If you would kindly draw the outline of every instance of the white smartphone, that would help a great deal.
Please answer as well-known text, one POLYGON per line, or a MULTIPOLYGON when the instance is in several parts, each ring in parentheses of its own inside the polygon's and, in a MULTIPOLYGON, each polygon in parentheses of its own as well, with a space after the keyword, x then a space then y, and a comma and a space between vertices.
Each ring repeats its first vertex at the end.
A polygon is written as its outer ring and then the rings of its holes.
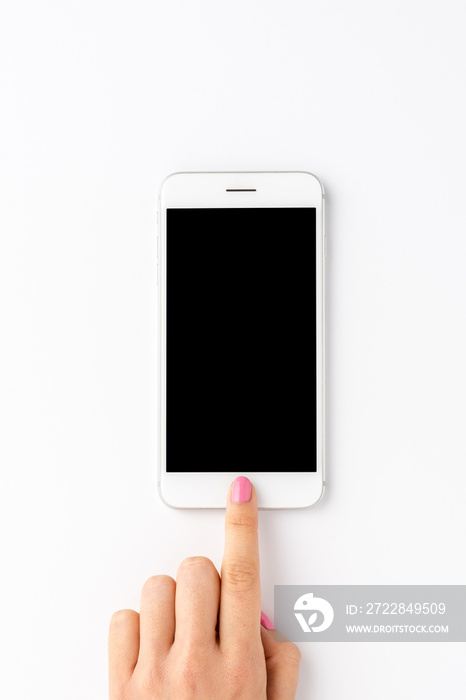
POLYGON ((188 172, 169 175, 160 186, 158 209, 159 367, 159 443, 158 490, 166 505, 182 508, 224 508, 229 484, 237 475, 245 475, 255 484, 260 509, 309 507, 320 500, 324 492, 325 452, 324 396, 325 276, 324 191, 319 179, 307 172, 188 172))

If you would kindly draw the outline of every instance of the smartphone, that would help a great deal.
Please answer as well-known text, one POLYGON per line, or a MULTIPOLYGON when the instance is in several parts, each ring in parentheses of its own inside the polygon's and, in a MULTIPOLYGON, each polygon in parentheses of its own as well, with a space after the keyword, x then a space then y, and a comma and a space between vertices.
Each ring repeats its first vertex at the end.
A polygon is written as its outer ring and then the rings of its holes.
POLYGON ((324 192, 320 181, 309 172, 182 172, 169 175, 160 186, 158 208, 159 373, 159 438, 158 491, 164 503, 179 508, 224 508, 229 484, 238 475, 248 476, 256 488, 259 508, 302 508, 318 503, 324 492, 325 455, 324 314, 326 240, 324 230, 324 192))

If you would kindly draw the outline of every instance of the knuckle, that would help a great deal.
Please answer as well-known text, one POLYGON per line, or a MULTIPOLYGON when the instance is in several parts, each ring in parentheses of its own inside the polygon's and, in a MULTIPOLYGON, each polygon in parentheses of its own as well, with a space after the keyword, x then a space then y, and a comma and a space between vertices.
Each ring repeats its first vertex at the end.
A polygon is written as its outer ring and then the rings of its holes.
POLYGON ((245 684, 249 678, 250 674, 250 669, 243 664, 232 664, 225 669, 225 676, 228 680, 228 687, 231 689, 237 687, 243 688, 245 684))
POLYGON ((236 557, 223 563, 222 571, 222 586, 226 586, 236 590, 247 591, 251 590, 257 583, 259 575, 259 570, 258 563, 251 558, 243 557, 236 557))
MULTIPOLYGON (((259 671, 260 667, 260 663, 255 663, 255 657, 253 651, 247 656, 243 650, 234 654, 226 663, 224 667, 224 675, 228 682, 228 688, 232 690, 236 689, 241 690, 248 686, 252 678, 254 678, 259 671)), ((261 655, 263 657, 263 651, 261 655)))
POLYGON ((237 531, 249 534, 250 533, 254 533, 257 529, 257 513, 251 513, 247 510, 233 509, 233 511, 228 515, 227 526, 230 530, 237 531))
POLYGON ((201 692, 201 688, 204 681, 208 676, 214 664, 213 655, 213 651, 211 652, 201 644, 188 643, 183 646, 180 655, 180 659, 182 662, 178 675, 178 686, 180 691, 179 696, 184 698, 193 696, 205 697, 205 693, 201 692))
POLYGON ((164 672, 159 668, 154 666, 154 667, 147 668, 142 672, 136 673, 136 677, 133 682, 136 687, 137 693, 136 697, 141 698, 150 697, 154 697, 154 694, 159 687, 163 684, 164 678, 164 672))
POLYGON ((199 671, 197 663, 189 659, 189 656, 185 661, 185 662, 180 672, 179 678, 179 682, 181 687, 184 691, 188 690, 190 694, 195 695, 197 690, 199 675, 199 671))

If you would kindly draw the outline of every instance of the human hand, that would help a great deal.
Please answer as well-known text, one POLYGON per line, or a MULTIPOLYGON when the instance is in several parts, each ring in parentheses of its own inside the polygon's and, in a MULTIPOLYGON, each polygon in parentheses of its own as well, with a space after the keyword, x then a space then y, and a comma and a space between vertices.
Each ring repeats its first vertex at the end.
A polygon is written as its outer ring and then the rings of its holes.
POLYGON ((205 557, 192 557, 184 560, 178 570, 176 582, 170 576, 158 575, 149 579, 142 589, 140 613, 123 609, 112 616, 109 635, 109 680, 110 700, 292 700, 297 686, 300 657, 299 649, 289 641, 275 641, 271 623, 261 612, 259 567, 257 499, 254 488, 246 477, 237 477, 230 488, 227 501, 225 528, 225 548, 220 577, 213 563, 205 557))

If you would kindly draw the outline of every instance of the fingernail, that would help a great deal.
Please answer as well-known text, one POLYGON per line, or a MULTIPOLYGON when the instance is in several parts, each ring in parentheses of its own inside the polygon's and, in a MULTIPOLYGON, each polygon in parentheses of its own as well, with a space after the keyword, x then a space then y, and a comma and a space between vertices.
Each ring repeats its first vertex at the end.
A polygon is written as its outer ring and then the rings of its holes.
POLYGON ((261 624, 264 628, 269 630, 273 630, 274 628, 273 624, 264 612, 261 611, 261 624))
POLYGON ((231 501, 236 503, 240 503, 249 501, 251 497, 251 483, 247 477, 241 476, 235 479, 232 486, 231 495, 231 501))

